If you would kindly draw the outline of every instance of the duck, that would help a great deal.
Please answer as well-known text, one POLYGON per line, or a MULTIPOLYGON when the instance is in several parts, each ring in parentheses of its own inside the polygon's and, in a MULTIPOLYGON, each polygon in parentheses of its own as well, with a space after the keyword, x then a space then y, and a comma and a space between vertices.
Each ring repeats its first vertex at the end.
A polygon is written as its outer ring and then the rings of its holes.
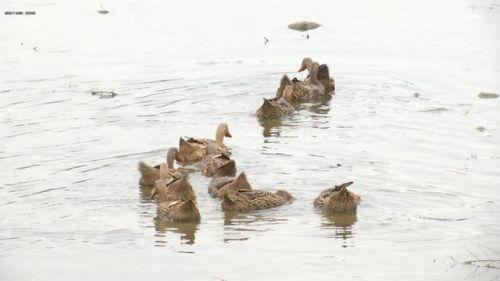
POLYGON ((348 190, 347 191, 347 187, 353 184, 353 182, 347 182, 322 191, 317 198, 313 201, 315 207, 320 208, 325 211, 334 212, 352 212, 356 211, 357 206, 361 200, 359 196, 348 190))
POLYGON ((208 189, 208 193, 213 197, 218 198, 222 198, 223 193, 228 189, 251 190, 251 186, 248 181, 245 173, 241 172, 237 177, 231 176, 218 176, 213 178, 209 185, 208 189))
POLYGON ((204 176, 211 177, 218 175, 219 176, 235 176, 236 172, 236 165, 234 160, 230 158, 226 153, 220 153, 222 154, 211 156, 205 157, 205 159, 201 161, 201 167, 202 167, 201 171, 204 176))
POLYGON ((290 193, 284 190, 279 190, 274 193, 266 191, 251 189, 252 190, 244 189, 227 189, 223 192, 222 197, 221 206, 224 211, 229 211, 244 212, 267 209, 279 206, 288 203, 294 198, 290 193))
POLYGON ((321 69, 321 73, 322 81, 319 80, 320 65, 312 60, 311 58, 304 58, 298 71, 301 72, 308 69, 309 75, 304 81, 299 81, 295 79, 291 82, 286 75, 282 78, 282 82, 276 96, 283 96, 288 102, 297 101, 304 102, 313 101, 325 96, 331 96, 331 92, 330 90, 333 86, 333 79, 329 78, 329 71, 327 66, 325 64, 321 69))
POLYGON ((167 184, 172 197, 161 198, 157 207, 157 213, 159 218, 165 221, 174 222, 199 222, 201 217, 196 202, 196 197, 192 188, 188 181, 186 176, 182 176, 174 181, 167 184))
POLYGON ((331 95, 335 90, 335 83, 334 79, 330 76, 329 68, 327 64, 321 64, 320 66, 319 64, 318 78, 319 82, 324 86, 325 90, 325 94, 327 94, 331 95))
POLYGON ((217 128, 215 138, 215 140, 208 139, 202 138, 203 139, 198 139, 190 137, 181 137, 179 141, 179 152, 176 158, 177 161, 185 164, 198 162, 204 159, 205 157, 213 155, 222 154, 220 153, 230 154, 228 148, 224 145, 223 141, 225 137, 231 138, 232 136, 229 131, 227 123, 220 123, 217 128))
POLYGON ((261 118, 277 118, 288 115, 292 114, 295 110, 294 106, 286 99, 282 97, 274 97, 276 98, 266 99, 265 97, 262 106, 257 110, 256 115, 261 118))
POLYGON ((155 181, 155 185, 150 194, 150 198, 156 200, 157 203, 162 203, 167 201, 178 200, 182 198, 180 194, 184 192, 188 193, 190 198, 197 199, 193 188, 187 179, 187 176, 180 173, 170 173, 171 178, 167 181, 162 179, 155 181))
POLYGON ((168 148, 167 157, 167 162, 154 166, 152 166, 142 161, 138 162, 138 169, 141 175, 139 184, 142 186, 155 186, 155 181, 160 179, 160 175, 163 175, 165 181, 169 176, 169 172, 175 172, 174 165, 174 161, 178 153, 178 149, 174 147, 168 148))

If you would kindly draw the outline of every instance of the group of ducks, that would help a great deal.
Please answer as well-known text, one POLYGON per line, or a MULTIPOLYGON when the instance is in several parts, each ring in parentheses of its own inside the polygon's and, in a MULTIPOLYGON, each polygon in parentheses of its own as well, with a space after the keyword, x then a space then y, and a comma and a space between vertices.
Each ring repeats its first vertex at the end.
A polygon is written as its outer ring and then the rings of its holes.
MULTIPOLYGON (((141 175, 140 186, 152 187, 150 195, 157 203, 157 212, 160 219, 173 222, 200 222, 200 213, 197 207, 196 194, 188 179, 188 170, 181 168, 174 168, 175 160, 182 165, 196 164, 203 175, 212 178, 207 191, 212 197, 221 199, 221 206, 224 211, 246 212, 276 207, 290 202, 294 198, 287 190, 272 192, 252 188, 244 172, 236 175, 237 170, 235 161, 230 158, 230 152, 223 142, 225 137, 232 138, 227 123, 220 123, 217 128, 214 140, 203 138, 180 137, 178 147, 169 147, 165 163, 153 166, 141 161, 138 165, 138 169, 141 175)), ((273 118, 283 116, 285 112, 293 112, 294 106, 290 102, 305 101, 311 101, 332 94, 334 87, 334 81, 330 78, 327 64, 320 65, 309 58, 304 58, 299 71, 308 70, 310 75, 303 81, 291 80, 285 75, 282 80, 276 97, 265 101, 256 113, 261 117, 273 118)), ((332 187, 321 192, 314 201, 314 205, 326 212, 354 212, 360 199, 357 195, 346 189, 353 183, 349 182, 332 187)))
POLYGON ((265 99, 262 105, 257 111, 257 116, 263 118, 277 118, 283 116, 289 115, 294 112, 299 102, 315 102, 331 98, 335 87, 335 82, 330 76, 329 69, 326 64, 320 64, 314 61, 310 58, 304 58, 298 71, 308 70, 309 74, 304 81, 299 81, 296 77, 291 81, 287 75, 283 76, 275 97, 270 99, 265 99))

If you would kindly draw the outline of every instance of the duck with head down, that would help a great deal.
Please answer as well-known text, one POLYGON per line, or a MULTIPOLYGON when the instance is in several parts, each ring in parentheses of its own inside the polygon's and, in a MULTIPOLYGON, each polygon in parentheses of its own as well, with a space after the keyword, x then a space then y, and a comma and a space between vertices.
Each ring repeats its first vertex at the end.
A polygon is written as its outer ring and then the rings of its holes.
POLYGON ((152 166, 142 161, 138 165, 138 169, 141 175, 140 182, 140 186, 154 186, 156 180, 162 179, 167 180, 171 177, 170 174, 178 171, 174 169, 174 161, 178 152, 177 148, 171 146, 167 153, 167 162, 154 166, 152 166))
POLYGON ((168 184, 168 188, 174 189, 176 193, 172 192, 173 196, 165 201, 159 203, 157 210, 158 217, 163 220, 175 222, 196 222, 200 221, 200 214, 196 204, 196 197, 192 188, 185 175, 175 181, 168 184))
POLYGON ((229 131, 227 123, 221 123, 217 128, 215 138, 215 140, 207 139, 204 138, 198 139, 190 137, 181 137, 179 141, 179 152, 176 158, 176 160, 184 164, 198 162, 209 156, 223 154, 230 154, 228 148, 223 144, 224 137, 232 137, 229 131))
POLYGON ((213 197, 222 198, 223 194, 227 189, 240 190, 250 190, 252 189, 248 181, 244 172, 241 172, 237 177, 231 176, 217 176, 212 179, 208 188, 208 193, 213 197))
POLYGON ((360 201, 360 197, 347 189, 353 182, 347 182, 322 191, 319 195, 314 201, 314 206, 320 208, 324 211, 331 212, 355 212, 358 205, 360 201))
POLYGON ((234 176, 236 173, 236 166, 235 161, 231 159, 227 154, 223 153, 219 155, 209 156, 205 157, 201 162, 201 167, 202 167, 201 171, 203 175, 208 177, 212 177, 218 174, 221 175, 234 176))
POLYGON ((284 190, 279 190, 274 193, 266 191, 252 189, 246 180, 243 173, 239 175, 245 180, 240 183, 236 182, 240 179, 236 179, 232 184, 223 186, 218 189, 218 195, 222 197, 221 208, 226 211, 232 211, 243 212, 273 208, 290 202, 293 198, 291 194, 284 190), (248 187, 244 189, 237 188, 238 185, 248 185, 248 187))

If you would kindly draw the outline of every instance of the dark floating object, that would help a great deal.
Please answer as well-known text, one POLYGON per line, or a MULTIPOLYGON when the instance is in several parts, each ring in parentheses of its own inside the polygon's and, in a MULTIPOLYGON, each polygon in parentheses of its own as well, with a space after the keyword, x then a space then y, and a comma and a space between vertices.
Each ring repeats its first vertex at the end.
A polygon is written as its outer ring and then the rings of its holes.
POLYGON ((92 91, 92 95, 95 96, 99 96, 99 98, 104 99, 112 98, 116 96, 117 95, 119 95, 113 91, 92 91))
POLYGON ((414 93, 414 97, 417 98, 421 95, 418 93, 414 93))
POLYGON ((306 31, 315 29, 321 26, 320 24, 314 22, 302 21, 300 22, 296 22, 288 25, 289 30, 290 29, 299 31, 304 32, 306 31))
POLYGON ((267 44, 269 40, 265 37, 264 38, 265 41, 264 44, 267 44))
POLYGON ((498 98, 499 95, 495 93, 482 92, 480 93, 479 93, 478 97, 481 98, 485 99, 492 98, 498 98))
POLYGON ((487 129, 485 127, 481 126, 477 127, 476 130, 480 132, 483 132, 487 129))
POLYGON ((102 4, 99 6, 102 8, 96 11, 100 14, 108 14, 109 12, 108 10, 104 9, 102 4))

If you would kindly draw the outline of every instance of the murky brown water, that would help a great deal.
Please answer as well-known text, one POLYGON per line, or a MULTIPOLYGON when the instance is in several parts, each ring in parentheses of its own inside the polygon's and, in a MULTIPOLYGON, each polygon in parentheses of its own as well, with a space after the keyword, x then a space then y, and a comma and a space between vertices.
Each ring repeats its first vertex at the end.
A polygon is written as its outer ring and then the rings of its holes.
POLYGON ((103 7, 111 11, 106 15, 97 14, 100 1, 1 1, 0 26, 0 276, 2 280, 131 280, 143 279, 226 280, 395 280, 491 280, 499 277, 500 269, 461 263, 475 259, 500 259, 500 190, 500 99, 478 99, 480 91, 500 93, 500 4, 496 1, 314 1, 310 3, 269 1, 265 3, 227 1, 107 1, 103 7), (245 214, 223 214, 218 201, 207 194, 208 179, 195 172, 189 177, 196 189, 202 220, 199 225, 171 225, 155 221, 155 204, 142 196, 136 166, 139 159, 157 164, 181 135, 212 137, 217 123, 228 122, 233 138, 227 141, 240 170, 246 171, 252 185, 268 189, 287 188, 297 198, 292 204, 276 209, 245 214), (292 116, 273 123, 262 123, 253 115, 263 98, 273 96, 282 74, 294 72, 305 55, 329 64, 337 83, 337 96, 323 104, 306 104, 292 116), (312 208, 312 200, 323 189, 350 179, 355 182, 351 189, 363 198, 356 215, 325 217, 312 208), (316 21, 324 25, 311 33, 310 41, 286 27, 290 22, 304 19, 316 21), (113 90, 119 94, 110 100, 90 95, 91 90, 113 90), (36 16, 5 16, 3 10, 36 10, 36 16))

